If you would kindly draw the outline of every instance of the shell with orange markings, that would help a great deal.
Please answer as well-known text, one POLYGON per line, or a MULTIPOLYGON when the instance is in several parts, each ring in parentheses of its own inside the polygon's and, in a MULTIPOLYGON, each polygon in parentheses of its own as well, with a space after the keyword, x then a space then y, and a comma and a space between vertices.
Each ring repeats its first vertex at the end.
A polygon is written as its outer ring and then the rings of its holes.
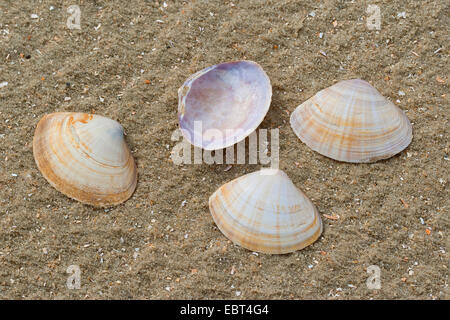
POLYGON ((137 171, 133 157, 124 139, 122 126, 117 122, 102 116, 82 113, 59 112, 46 115, 40 120, 35 131, 33 142, 33 152, 36 163, 39 169, 48 182, 59 191, 71 198, 90 205, 102 207, 118 204, 128 199, 134 191, 137 181, 137 171))
POLYGON ((367 163, 389 158, 405 149, 412 140, 412 126, 404 112, 384 97, 373 87, 365 81, 358 79, 354 79, 340 82, 319 92, 301 105, 292 113, 290 120, 291 126, 296 134, 307 146, 325 156, 341 161, 357 163, 367 163))
POLYGON ((287 253, 299 250, 311 244, 318 239, 322 231, 322 221, 315 206, 302 191, 297 188, 282 170, 264 169, 240 177, 223 185, 210 197, 209 202, 210 211, 216 224, 223 234, 235 243, 250 250, 264 253, 279 254, 287 253))

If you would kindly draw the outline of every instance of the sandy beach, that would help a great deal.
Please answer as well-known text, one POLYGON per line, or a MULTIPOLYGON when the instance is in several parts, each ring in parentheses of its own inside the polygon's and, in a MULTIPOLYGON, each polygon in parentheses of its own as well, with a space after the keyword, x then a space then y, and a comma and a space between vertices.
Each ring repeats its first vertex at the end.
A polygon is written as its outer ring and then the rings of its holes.
POLYGON ((449 299, 449 291, 449 118, 449 2, 428 0, 318 1, 205 0, 201 1, 22 1, 0 0, 0 299, 449 299), (175 165, 169 156, 177 142, 170 139, 177 128, 178 87, 192 74, 208 66, 234 60, 251 60, 260 64, 270 78, 273 92, 271 106, 259 129, 280 129, 280 167, 317 207, 325 228, 317 242, 302 250, 282 255, 256 254, 229 241, 216 227, 209 211, 208 198, 222 184, 259 169, 263 165, 175 165), (58 192, 45 180, 34 162, 32 144, 35 127, 43 115, 59 111, 95 113, 117 120, 123 126, 138 169, 137 189, 128 201, 106 210, 79 203, 58 192), (315 93, 344 79, 363 78, 404 111, 413 125, 413 142, 402 152, 389 159, 370 164, 354 164, 335 161, 313 151, 298 139, 288 123, 291 112, 315 93), (368 28, 368 4, 379 6, 381 22, 379 30, 368 28), (81 282, 80 289, 67 288, 68 266, 79 266, 81 282), (370 265, 380 269, 381 289, 369 289, 366 283, 370 265), (71 4, 80 7, 80 29, 67 27, 71 4))

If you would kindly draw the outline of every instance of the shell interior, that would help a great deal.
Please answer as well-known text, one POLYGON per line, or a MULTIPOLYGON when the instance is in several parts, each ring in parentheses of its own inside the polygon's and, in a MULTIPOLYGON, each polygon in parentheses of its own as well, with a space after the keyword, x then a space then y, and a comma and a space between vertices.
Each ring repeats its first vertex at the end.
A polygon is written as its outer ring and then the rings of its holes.
POLYGON ((193 145, 209 150, 215 150, 225 148, 239 142, 254 131, 265 117, 270 105, 272 91, 269 78, 263 70, 257 63, 250 61, 236 61, 212 66, 197 72, 188 79, 179 90, 179 106, 178 113, 179 121, 184 137, 193 145))

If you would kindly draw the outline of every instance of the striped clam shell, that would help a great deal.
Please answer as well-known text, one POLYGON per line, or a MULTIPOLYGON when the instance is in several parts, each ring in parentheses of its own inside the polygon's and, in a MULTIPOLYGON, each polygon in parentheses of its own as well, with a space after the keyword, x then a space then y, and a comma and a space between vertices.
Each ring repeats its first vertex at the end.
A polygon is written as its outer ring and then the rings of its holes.
POLYGON ((290 121, 291 126, 295 133, 307 146, 323 155, 339 161, 358 163, 367 163, 389 158, 405 149, 410 143, 412 139, 412 126, 404 112, 384 97, 373 87, 368 82, 358 79, 341 81, 330 87, 320 91, 308 100, 297 107, 291 116, 290 121))
POLYGON ((257 63, 250 61, 234 61, 210 66, 190 76, 178 91, 179 100, 178 111, 179 125, 184 137, 193 145, 208 150, 216 150, 228 147, 242 140, 253 132, 263 120, 270 106, 272 91, 270 80, 262 68, 257 63))
POLYGON ((124 139, 122 126, 117 122, 102 116, 82 113, 60 112, 46 115, 40 120, 36 128, 33 141, 33 152, 36 163, 39 169, 48 182, 56 189, 69 197, 84 203, 99 207, 103 207, 118 204, 128 199, 134 191, 137 181, 137 171, 133 157, 124 139))
POLYGON ((283 171, 271 169, 262 169, 262 170, 242 176, 223 185, 210 197, 209 202, 210 211, 215 222, 222 233, 233 242, 252 251, 274 254, 282 254, 299 250, 311 244, 318 239, 322 231, 322 221, 315 206, 302 191, 297 188, 283 171))

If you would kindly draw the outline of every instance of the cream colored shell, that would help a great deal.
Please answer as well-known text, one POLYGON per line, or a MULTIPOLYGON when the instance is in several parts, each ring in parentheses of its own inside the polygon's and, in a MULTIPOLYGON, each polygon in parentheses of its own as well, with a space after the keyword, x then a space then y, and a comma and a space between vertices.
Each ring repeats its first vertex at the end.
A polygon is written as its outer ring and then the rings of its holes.
POLYGON ((216 224, 223 234, 235 243, 252 251, 275 254, 289 253, 303 248, 311 244, 318 239, 322 231, 322 221, 314 204, 296 187, 285 173, 280 170, 265 169, 239 177, 223 185, 210 197, 209 202, 210 211, 216 224))
POLYGON ((291 115, 290 124, 296 134, 307 146, 323 155, 340 161, 360 163, 371 162, 391 157, 406 148, 412 140, 412 127, 409 120, 403 111, 381 95, 375 88, 365 81, 358 79, 354 79, 340 82, 330 87, 320 91, 310 99, 300 105, 291 115))
POLYGON ((81 202, 95 206, 103 207, 118 204, 128 199, 134 191, 137 181, 137 171, 133 157, 124 140, 122 127, 118 122, 101 116, 81 113, 62 112, 45 115, 37 125, 33 141, 33 152, 36 163, 39 169, 48 182, 59 191, 68 196, 81 202))

